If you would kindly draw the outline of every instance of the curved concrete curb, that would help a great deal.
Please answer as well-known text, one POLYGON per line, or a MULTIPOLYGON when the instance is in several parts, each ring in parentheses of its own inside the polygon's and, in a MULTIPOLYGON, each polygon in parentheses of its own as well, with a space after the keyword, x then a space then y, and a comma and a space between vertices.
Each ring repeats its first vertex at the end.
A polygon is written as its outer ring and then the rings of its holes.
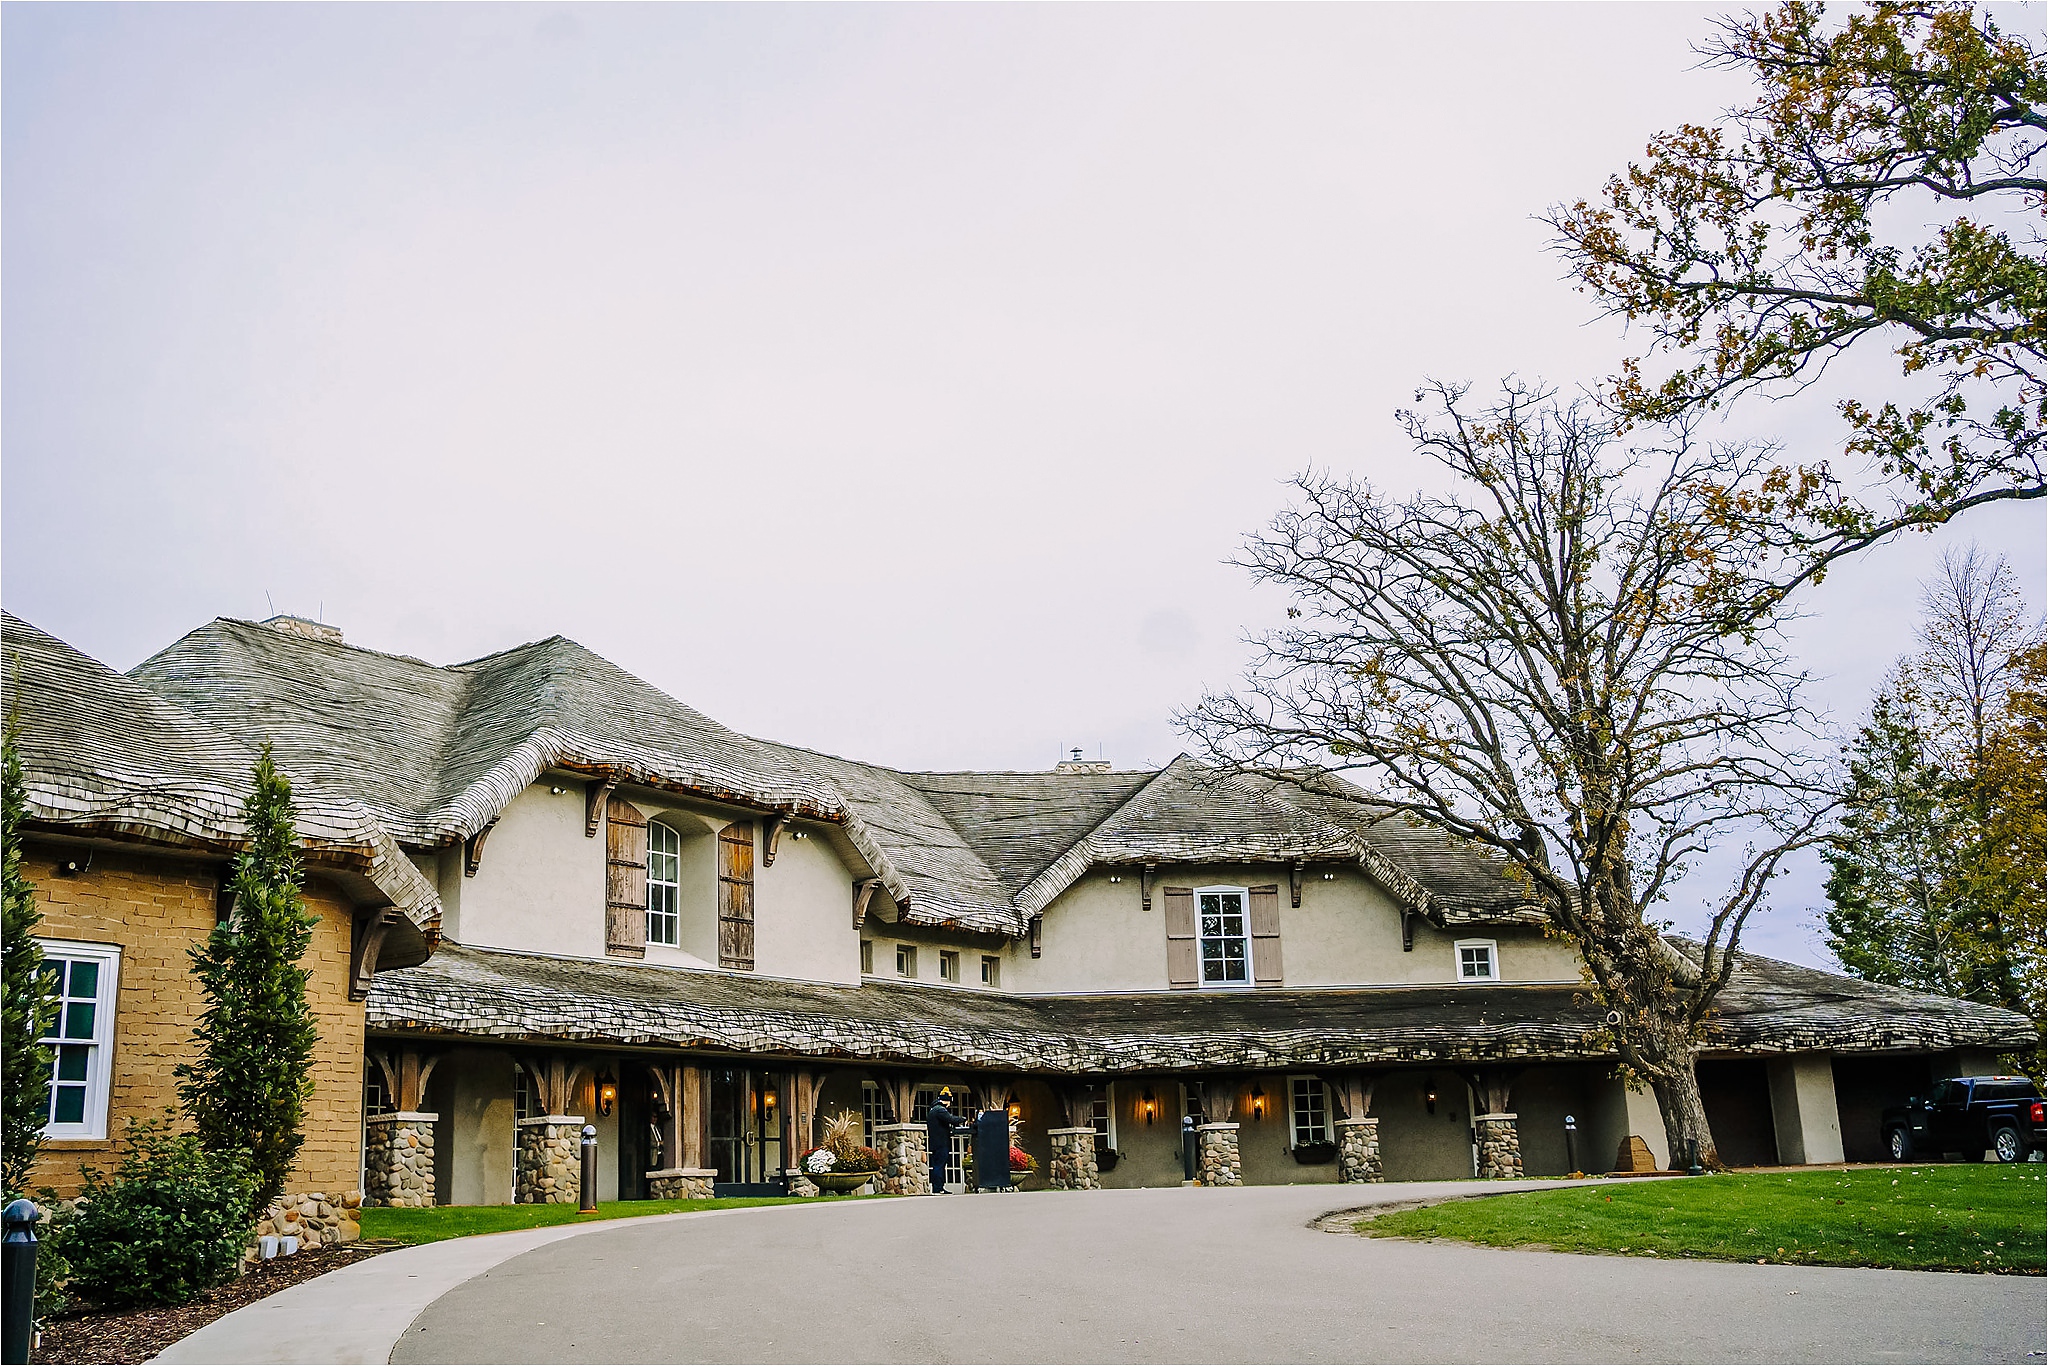
POLYGON ((165 1363, 271 1364, 276 1363, 345 1363, 349 1366, 383 1366, 410 1325, 429 1305, 459 1285, 533 1249, 567 1239, 618 1227, 803 1208, 799 1206, 763 1206, 747 1208, 682 1212, 462 1237, 384 1253, 274 1294, 228 1314, 172 1345, 151 1361, 165 1363))

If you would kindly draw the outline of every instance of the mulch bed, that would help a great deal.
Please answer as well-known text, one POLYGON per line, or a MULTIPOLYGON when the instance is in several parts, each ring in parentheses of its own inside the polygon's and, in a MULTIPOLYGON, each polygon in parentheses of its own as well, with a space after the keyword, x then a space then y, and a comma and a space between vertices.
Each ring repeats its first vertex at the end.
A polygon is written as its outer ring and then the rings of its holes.
POLYGON ((246 1273, 180 1306, 78 1314, 46 1323, 32 1362, 82 1366, 85 1362, 136 1366, 218 1318, 276 1292, 398 1246, 382 1241, 349 1243, 332 1248, 311 1249, 255 1265, 246 1273))

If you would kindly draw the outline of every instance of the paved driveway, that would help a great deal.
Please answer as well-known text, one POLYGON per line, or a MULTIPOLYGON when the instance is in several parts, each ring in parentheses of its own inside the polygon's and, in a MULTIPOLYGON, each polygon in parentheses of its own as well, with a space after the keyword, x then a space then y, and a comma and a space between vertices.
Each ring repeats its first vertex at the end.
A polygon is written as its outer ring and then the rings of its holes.
POLYGON ((1223 1361, 2039 1361, 2047 1329, 2040 1279, 1591 1257, 1358 1238, 1308 1228, 1313 1218, 1351 1199, 1400 1199, 1483 1187, 1444 1182, 1353 1193, 1326 1187, 1144 1190, 870 1201, 752 1211, 733 1217, 626 1222, 513 1256, 436 1299, 399 1337, 390 1359, 399 1362, 738 1361, 742 1362, 1223 1361))

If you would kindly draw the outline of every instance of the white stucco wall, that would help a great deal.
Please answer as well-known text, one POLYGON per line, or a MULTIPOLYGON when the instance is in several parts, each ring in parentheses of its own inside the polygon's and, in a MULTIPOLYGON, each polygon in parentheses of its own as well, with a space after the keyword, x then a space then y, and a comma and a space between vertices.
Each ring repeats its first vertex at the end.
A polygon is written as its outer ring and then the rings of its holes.
POLYGON ((571 783, 561 795, 551 794, 548 784, 537 783, 524 790, 506 807, 486 841, 478 873, 462 882, 459 930, 449 935, 465 944, 586 957, 604 956, 605 843, 602 830, 594 839, 584 833, 585 793, 571 783))
POLYGON ((1395 903, 1362 873, 1345 869, 1326 882, 1320 870, 1310 869, 1303 882, 1301 907, 1292 906, 1285 868, 1268 865, 1165 869, 1155 880, 1151 910, 1145 910, 1137 870, 1093 869, 1045 909, 1041 958, 1033 960, 1026 941, 1011 941, 1004 950, 1004 988, 1026 993, 1156 990, 1167 989, 1163 887, 1279 885, 1283 968, 1286 986, 1417 985, 1457 982, 1456 942, 1488 938, 1496 943, 1501 981, 1576 983, 1580 978, 1578 954, 1562 941, 1545 938, 1539 929, 1514 926, 1457 927, 1445 932, 1416 919, 1411 952, 1402 950, 1400 915, 1395 903))

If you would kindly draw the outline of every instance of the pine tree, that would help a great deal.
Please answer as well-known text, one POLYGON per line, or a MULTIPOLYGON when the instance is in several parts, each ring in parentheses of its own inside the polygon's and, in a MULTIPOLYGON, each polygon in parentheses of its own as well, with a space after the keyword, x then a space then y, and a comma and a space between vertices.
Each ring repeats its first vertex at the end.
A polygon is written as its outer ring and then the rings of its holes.
POLYGON ((40 918, 31 884, 22 873, 22 827, 26 811, 25 782, 18 752, 18 727, 10 717, 0 749, 0 796, 4 796, 4 943, 0 943, 0 964, 4 964, 4 1023, 0 1029, 0 1148, 0 1182, 8 1199, 22 1192, 40 1147, 48 1111, 50 1050, 39 1042, 50 1028, 52 1005, 43 981, 43 955, 33 935, 40 918))
POLYGON ((312 1086, 310 1067, 318 1030, 305 995, 310 971, 300 965, 316 921, 305 910, 290 781, 275 768, 267 743, 254 769, 255 787, 245 805, 248 845, 235 864, 232 915, 216 927, 206 944, 189 951, 207 1006, 195 1031, 200 1056, 178 1068, 180 1095, 204 1146, 214 1153, 244 1153, 259 1180, 253 1213, 280 1195, 303 1140, 301 1125, 312 1086))

